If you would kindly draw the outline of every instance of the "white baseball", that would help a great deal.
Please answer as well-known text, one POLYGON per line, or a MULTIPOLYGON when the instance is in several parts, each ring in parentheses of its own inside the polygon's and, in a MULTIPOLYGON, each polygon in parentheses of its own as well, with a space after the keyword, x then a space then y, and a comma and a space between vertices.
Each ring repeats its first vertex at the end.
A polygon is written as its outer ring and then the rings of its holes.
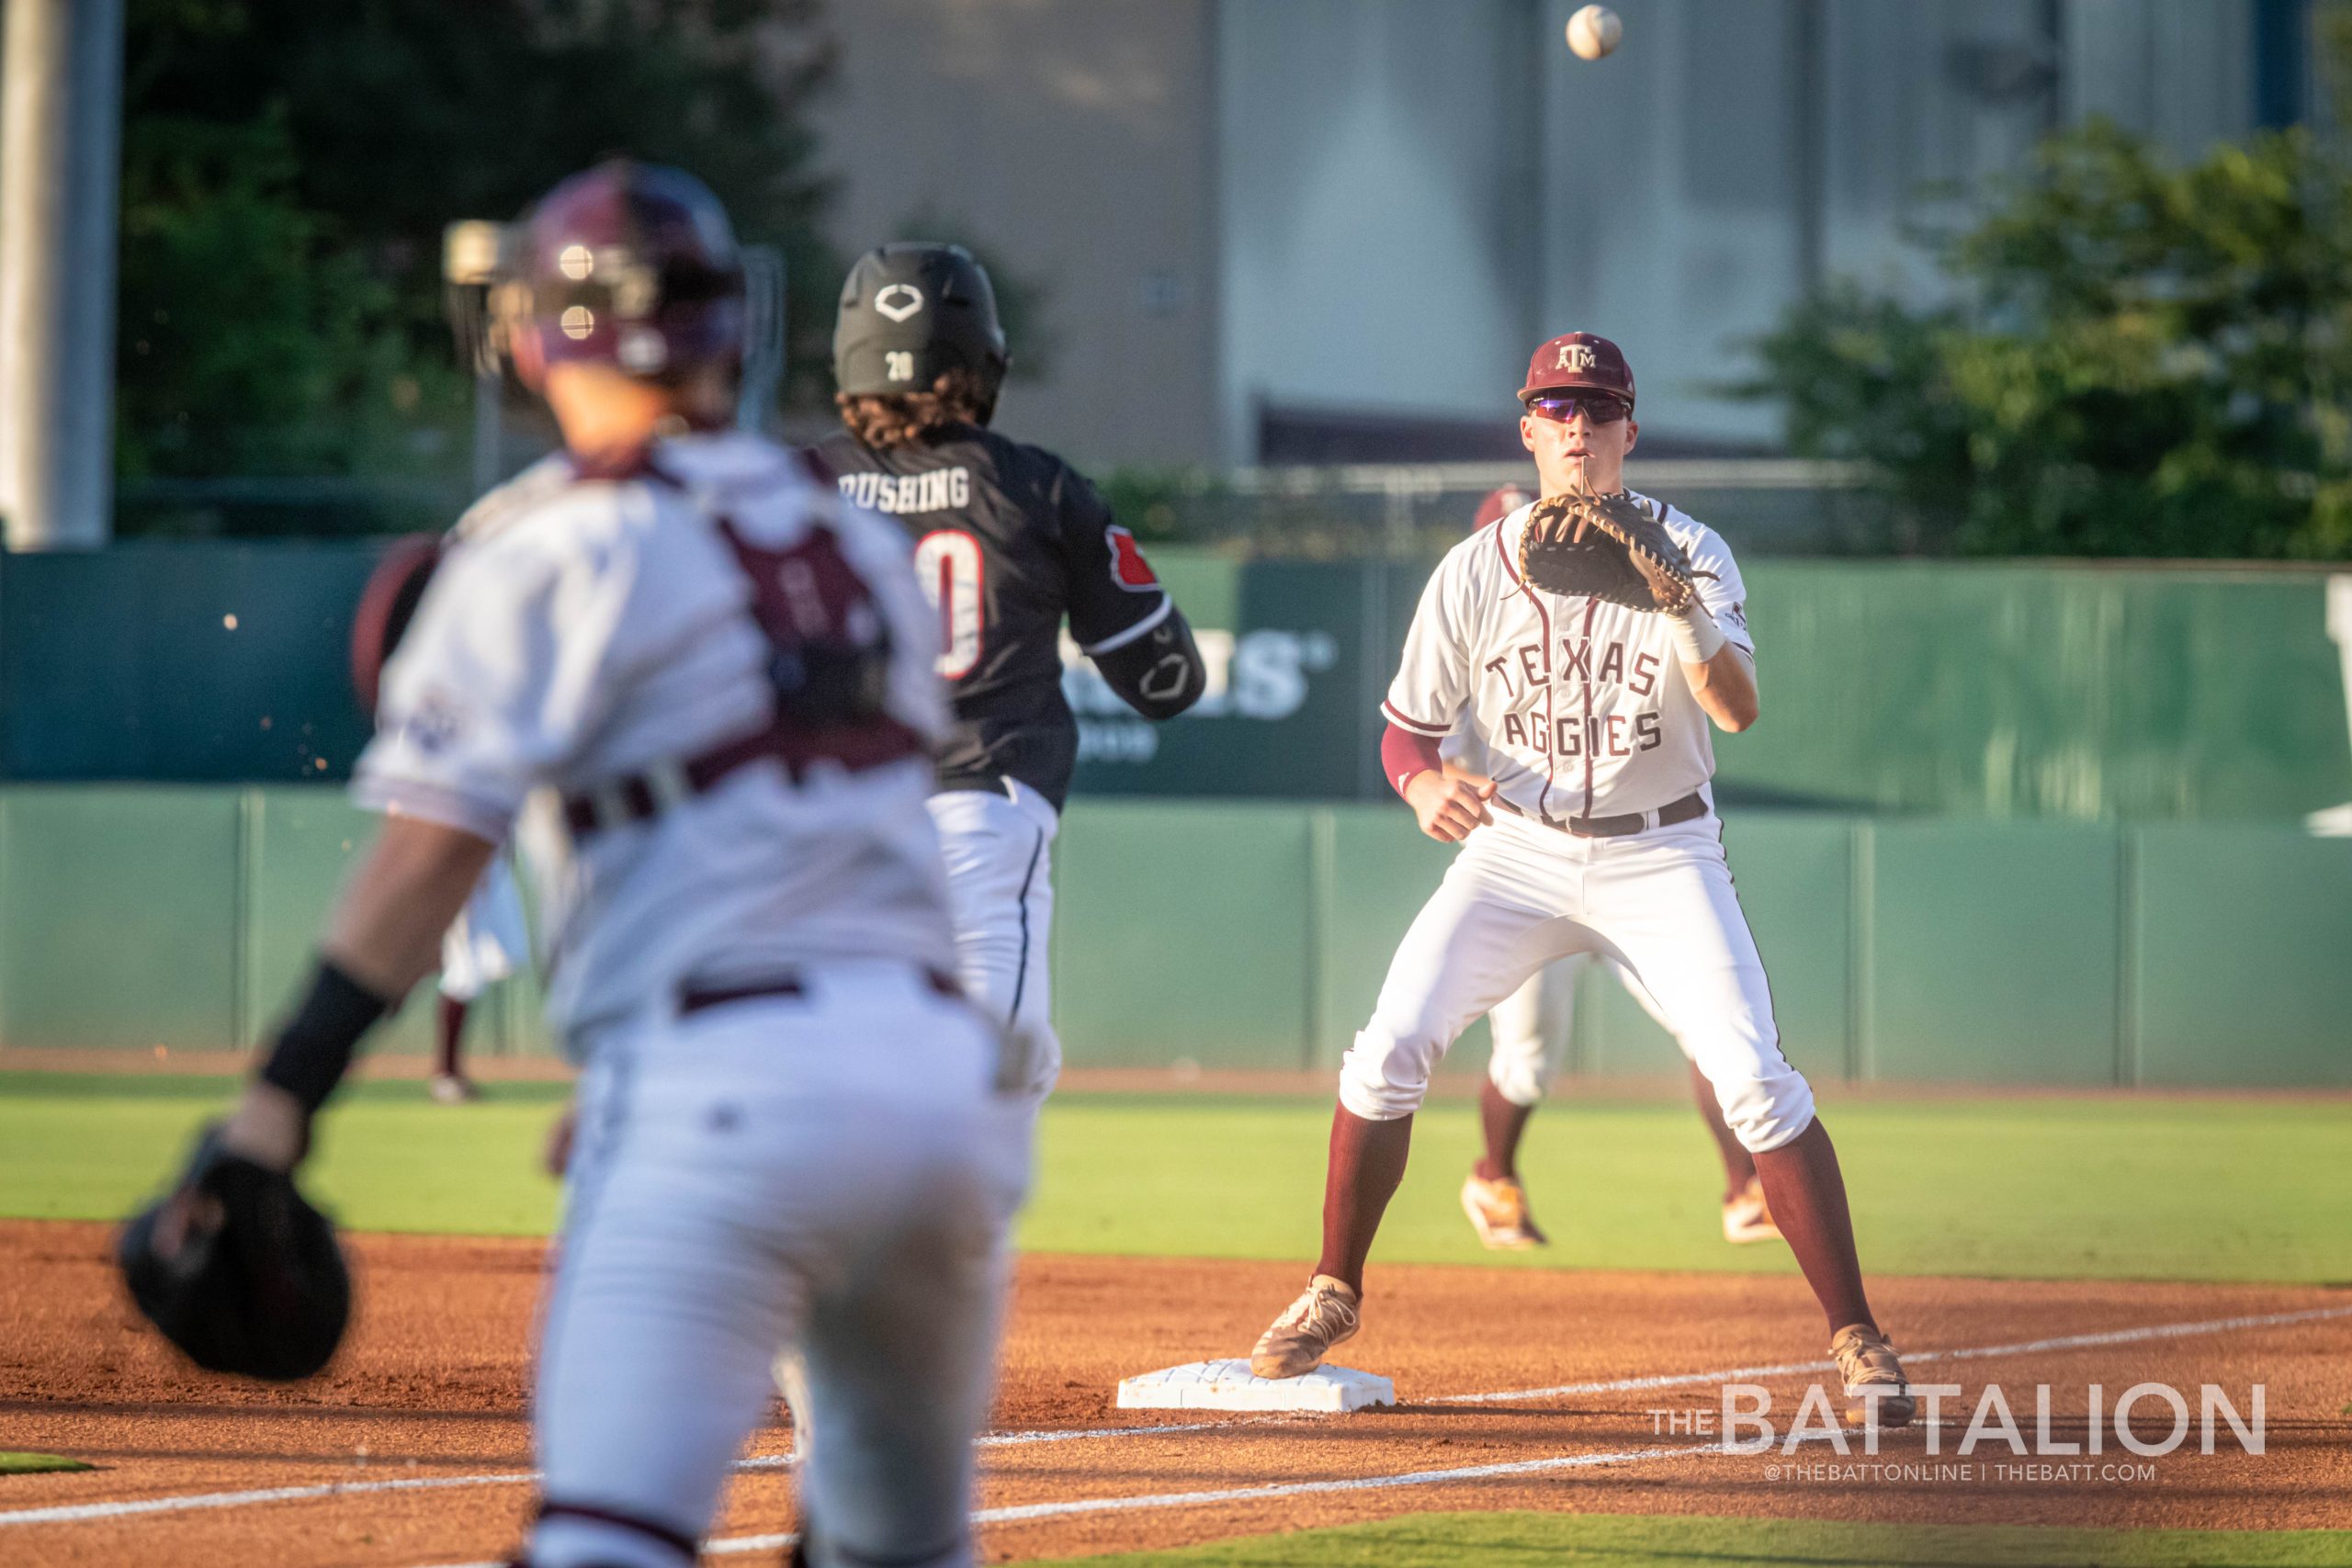
POLYGON ((1575 13, 1566 24, 1566 38, 1570 50, 1579 58, 1589 61, 1598 60, 1611 53, 1617 46, 1623 36, 1623 23, 1613 11, 1600 5, 1588 5, 1575 13))

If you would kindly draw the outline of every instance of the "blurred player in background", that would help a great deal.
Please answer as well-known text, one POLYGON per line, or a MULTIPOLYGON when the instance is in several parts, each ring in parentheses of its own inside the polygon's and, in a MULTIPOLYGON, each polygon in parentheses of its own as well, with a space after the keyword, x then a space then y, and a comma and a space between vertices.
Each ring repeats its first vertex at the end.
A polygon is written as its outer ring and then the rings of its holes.
POLYGON ((793 455, 731 427, 744 321, 742 272, 727 215, 702 184, 681 172, 617 161, 560 184, 538 204, 495 292, 497 320, 520 379, 548 400, 566 446, 482 499, 458 525, 383 677, 379 730, 356 768, 355 797, 388 814, 382 833, 337 906, 305 999, 181 1192, 131 1231, 125 1272, 167 1298, 172 1255, 202 1231, 222 1155, 262 1179, 295 1168, 360 1038, 419 978, 512 827, 539 878, 551 938, 549 1021, 582 1073, 569 1156, 564 1235, 546 1310, 533 1414, 544 1492, 526 1560, 532 1568, 689 1568, 745 1436, 765 1410, 771 1358, 799 1344, 821 1436, 801 1472, 800 1562, 922 1568, 971 1562, 972 1440, 988 1400, 1003 1270, 1004 1168, 993 1031, 956 992, 954 935, 931 815, 931 749, 948 733, 932 624, 897 532, 813 482, 793 455))
POLYGON ((915 541, 916 575, 935 610, 956 722, 931 807, 945 853, 963 982, 968 994, 1005 1028, 1021 1059, 1017 1084, 1032 1118, 1052 1089, 1062 1058, 1050 1019, 1051 851, 1077 757, 1077 726, 1062 689, 1062 624, 1109 684, 1140 716, 1163 722, 1186 711, 1205 690, 1205 670, 1184 616, 1094 488, 1058 457, 990 430, 1009 354, 987 272, 960 246, 899 243, 869 252, 854 265, 840 298, 833 355, 842 430, 810 453, 849 502, 893 516, 915 541))
MULTIPOLYGON (((1479 1106, 1484 1151, 1464 1182, 1460 1200, 1473 1228, 1489 1249, 1516 1250, 1549 1245, 1534 1221, 1515 1159, 1527 1125, 1564 1064, 1573 1023, 1576 985, 1588 962, 1597 961, 1614 974, 1661 1028, 1675 1032, 1646 988, 1614 961, 1578 953, 1542 968, 1487 1014, 1493 1048, 1479 1106)), ((1713 1089, 1695 1062, 1686 1063, 1693 1099, 1717 1148, 1725 1174, 1720 1213, 1724 1239, 1737 1245, 1779 1238, 1751 1157, 1726 1123, 1713 1089)), ((1488 493, 1475 514, 1474 535, 1538 500, 1532 490, 1508 484, 1488 493)), ((1482 774, 1490 771, 1474 726, 1464 720, 1441 746, 1441 758, 1482 774)))
POLYGON ((462 1067, 462 1041, 471 1005, 489 985, 513 976, 526 961, 528 942, 520 891, 509 863, 503 855, 493 858, 458 917, 443 938, 435 1025, 435 1064, 428 1087, 432 1099, 443 1104, 465 1103, 478 1098, 478 1090, 462 1067))

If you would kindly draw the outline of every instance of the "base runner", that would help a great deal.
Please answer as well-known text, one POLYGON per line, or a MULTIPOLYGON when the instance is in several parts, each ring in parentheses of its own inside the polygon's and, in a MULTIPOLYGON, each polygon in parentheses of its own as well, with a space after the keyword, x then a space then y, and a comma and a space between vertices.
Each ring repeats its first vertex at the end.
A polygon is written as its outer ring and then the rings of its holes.
POLYGON ((842 429, 809 453, 850 503, 892 516, 914 540, 918 579, 935 607, 955 724, 931 807, 946 861, 963 984, 973 1000, 1004 1027, 1022 1057, 1020 1090, 1033 1117, 1057 1079, 1062 1053, 1049 1016, 1053 848, 1077 756, 1078 728, 1062 689, 1062 625, 1115 692, 1143 717, 1161 722, 1185 712, 1206 689, 1205 669, 1183 615, 1093 486, 1057 456, 990 429, 1009 356, 989 277, 960 246, 908 242, 872 250, 854 265, 840 298, 833 355, 842 429))
MULTIPOLYGON (((1535 1222, 1517 1165, 1517 1153, 1530 1120, 1563 1066, 1573 1023, 1575 988, 1589 958, 1579 953, 1540 970, 1487 1013, 1492 1043, 1487 1077, 1481 1089, 1480 1114, 1483 1150, 1460 1190, 1460 1204, 1482 1244, 1494 1250, 1521 1250, 1548 1245, 1548 1238, 1535 1222)), ((1687 1066, 1694 1103, 1717 1148, 1724 1172, 1720 1218, 1724 1240, 1735 1245, 1779 1239, 1750 1156, 1725 1122, 1714 1091, 1694 1061, 1687 1066)), ((1534 492, 1508 484, 1487 494, 1474 517, 1473 533, 1487 528, 1539 500, 1534 492)), ((1441 748, 1441 759, 1483 774, 1487 764, 1467 721, 1458 725, 1441 748)), ((1650 994, 1618 964, 1600 959, 1657 1022, 1672 1034, 1672 1027, 1650 994)))
POLYGON ((1321 1255, 1307 1287, 1256 1343, 1252 1371, 1272 1379, 1304 1374, 1359 1328, 1367 1254, 1407 1163, 1412 1124, 1436 1063, 1466 1024, 1557 958, 1591 952, 1621 963, 1658 1002, 1756 1165, 1773 1213, 1828 1321, 1831 1356, 1849 1390, 1849 1421, 1899 1427, 1915 1413, 1902 1370, 1866 1299, 1840 1169, 1807 1083, 1781 1054, 1764 970, 1735 895, 1711 798, 1711 723, 1735 732, 1754 723, 1759 707, 1740 574, 1721 538, 1684 514, 1623 491, 1623 465, 1635 439, 1634 377, 1615 344, 1577 332, 1540 346, 1521 390, 1521 436, 1536 460, 1544 498, 1453 547, 1426 587, 1385 704, 1385 771, 1429 835, 1464 846, 1443 882, 1407 931, 1370 1020, 1347 1055, 1330 1136, 1321 1255), (1439 748, 1466 714, 1492 776, 1443 762, 1439 748))

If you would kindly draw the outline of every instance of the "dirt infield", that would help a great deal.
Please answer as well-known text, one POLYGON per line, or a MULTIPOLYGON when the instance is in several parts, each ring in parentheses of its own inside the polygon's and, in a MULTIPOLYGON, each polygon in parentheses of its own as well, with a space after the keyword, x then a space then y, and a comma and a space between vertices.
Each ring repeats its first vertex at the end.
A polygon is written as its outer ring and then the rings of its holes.
MULTIPOLYGON (((2309 1288, 1891 1280, 1876 1288, 1880 1309, 1920 1378, 1961 1383, 1933 1460, 1920 1431, 1888 1438, 1876 1460, 1811 1441, 1789 1455, 1731 1456, 1687 1428, 1691 1413, 1718 1409, 1724 1382, 1762 1382, 1783 1427, 1817 1370, 1741 1371, 1808 1361, 1823 1337, 1804 1289, 1794 1279, 1375 1267, 1364 1332, 1339 1359, 1396 1378, 1401 1408, 1345 1417, 1268 1419, 1113 1409, 1119 1377, 1179 1361, 1241 1352, 1304 1272, 1291 1265, 1037 1256, 1025 1259, 981 1493, 983 1549, 993 1561, 1166 1545, 1433 1509, 1491 1508, 2179 1528, 2352 1528, 2352 1292, 2309 1288), (2249 1384, 2266 1385, 2266 1452, 2249 1456, 2222 1425, 2216 1451, 2140 1458, 2107 1436, 2103 1456, 2019 1461, 2000 1438, 1955 1454, 1984 1384, 2001 1383, 2032 1439, 2034 1384, 2052 1385, 2052 1438, 2083 1442, 2089 1383, 2109 1401, 2142 1381, 2196 1390, 2211 1382, 2250 1414, 2249 1384)), ((364 1315, 331 1376, 292 1392, 202 1380, 180 1371, 119 1300, 97 1225, 0 1223, 0 1447, 67 1453, 97 1465, 91 1472, 0 1477, 0 1560, 12 1563, 478 1563, 514 1546, 532 1495, 524 1399, 539 1244, 392 1236, 358 1237, 364 1315)), ((718 1561, 776 1561, 769 1538, 793 1526, 785 1427, 760 1431, 712 1541, 718 1561)), ((2161 1441, 2171 1414, 2154 1400, 2139 1405, 2134 1435, 2161 1441)))

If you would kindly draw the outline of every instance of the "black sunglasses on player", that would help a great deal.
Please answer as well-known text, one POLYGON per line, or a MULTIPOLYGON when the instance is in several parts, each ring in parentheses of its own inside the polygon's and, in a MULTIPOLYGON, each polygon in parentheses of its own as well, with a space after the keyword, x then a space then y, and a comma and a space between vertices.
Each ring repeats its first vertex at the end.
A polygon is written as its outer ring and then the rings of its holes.
POLYGON ((1530 400, 1526 406, 1529 412, 1538 417, 1563 423, 1573 420, 1581 410, 1589 423, 1595 424, 1611 423, 1628 418, 1630 412, 1628 405, 1613 396, 1585 394, 1581 395, 1543 396, 1530 400))

